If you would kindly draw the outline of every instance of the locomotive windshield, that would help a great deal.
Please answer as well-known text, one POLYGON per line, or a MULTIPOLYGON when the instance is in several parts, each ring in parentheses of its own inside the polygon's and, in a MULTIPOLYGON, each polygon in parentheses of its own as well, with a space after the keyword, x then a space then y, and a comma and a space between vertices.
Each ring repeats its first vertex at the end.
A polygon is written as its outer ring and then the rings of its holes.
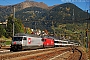
POLYGON ((13 37, 13 41, 22 41, 23 37, 13 37))

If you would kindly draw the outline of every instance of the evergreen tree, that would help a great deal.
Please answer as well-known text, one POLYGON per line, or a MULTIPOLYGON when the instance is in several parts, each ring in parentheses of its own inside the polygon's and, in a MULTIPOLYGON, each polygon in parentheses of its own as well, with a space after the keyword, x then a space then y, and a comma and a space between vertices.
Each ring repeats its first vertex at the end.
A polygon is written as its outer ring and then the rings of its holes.
POLYGON ((11 17, 8 17, 7 27, 6 30, 6 37, 12 37, 13 27, 13 20, 12 22, 13 17, 9 16, 11 17))
POLYGON ((0 37, 4 36, 6 32, 6 31, 1 25, 0 27, 0 37))

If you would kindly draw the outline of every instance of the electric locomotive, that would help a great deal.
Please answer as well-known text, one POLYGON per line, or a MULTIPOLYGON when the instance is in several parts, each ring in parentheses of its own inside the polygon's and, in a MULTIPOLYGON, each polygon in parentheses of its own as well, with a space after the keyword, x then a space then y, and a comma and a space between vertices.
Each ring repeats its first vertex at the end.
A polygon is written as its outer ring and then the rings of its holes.
POLYGON ((30 49, 43 47, 43 45, 42 38, 39 36, 31 34, 31 35, 26 34, 22 33, 17 33, 19 34, 15 34, 15 35, 12 39, 11 47, 10 51, 15 51, 20 50, 27 49, 31 48, 30 49))

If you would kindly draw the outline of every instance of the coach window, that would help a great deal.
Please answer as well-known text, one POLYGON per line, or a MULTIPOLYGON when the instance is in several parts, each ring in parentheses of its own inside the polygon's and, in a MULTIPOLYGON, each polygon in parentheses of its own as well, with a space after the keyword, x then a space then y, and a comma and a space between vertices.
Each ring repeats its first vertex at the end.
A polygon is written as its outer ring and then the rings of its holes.
POLYGON ((23 40, 27 40, 27 38, 25 37, 23 37, 23 40))

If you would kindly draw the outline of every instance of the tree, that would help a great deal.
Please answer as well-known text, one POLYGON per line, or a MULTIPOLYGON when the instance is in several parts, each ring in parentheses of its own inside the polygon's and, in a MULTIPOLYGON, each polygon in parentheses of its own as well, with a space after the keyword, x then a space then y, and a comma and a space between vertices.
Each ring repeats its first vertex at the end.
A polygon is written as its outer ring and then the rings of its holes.
POLYGON ((7 34, 6 32, 6 37, 12 37, 13 35, 12 31, 13 33, 13 22, 14 24, 14 31, 15 35, 17 33, 23 33, 24 31, 24 27, 22 27, 23 25, 21 21, 22 20, 17 19, 13 19, 13 17, 12 16, 8 17, 7 28, 6 27, 7 34))
POLYGON ((25 27, 25 33, 30 34, 32 33, 31 29, 29 27, 25 27))
POLYGON ((8 16, 8 19, 6 31, 6 37, 12 37, 13 27, 12 23, 13 25, 13 23, 12 19, 14 18, 10 16, 9 18, 8 16))
POLYGON ((0 27, 0 37, 4 36, 6 32, 6 31, 1 25, 0 27))
POLYGON ((22 20, 16 19, 15 20, 15 29, 14 27, 15 31, 15 35, 17 33, 24 33, 24 27, 21 21, 22 20))

